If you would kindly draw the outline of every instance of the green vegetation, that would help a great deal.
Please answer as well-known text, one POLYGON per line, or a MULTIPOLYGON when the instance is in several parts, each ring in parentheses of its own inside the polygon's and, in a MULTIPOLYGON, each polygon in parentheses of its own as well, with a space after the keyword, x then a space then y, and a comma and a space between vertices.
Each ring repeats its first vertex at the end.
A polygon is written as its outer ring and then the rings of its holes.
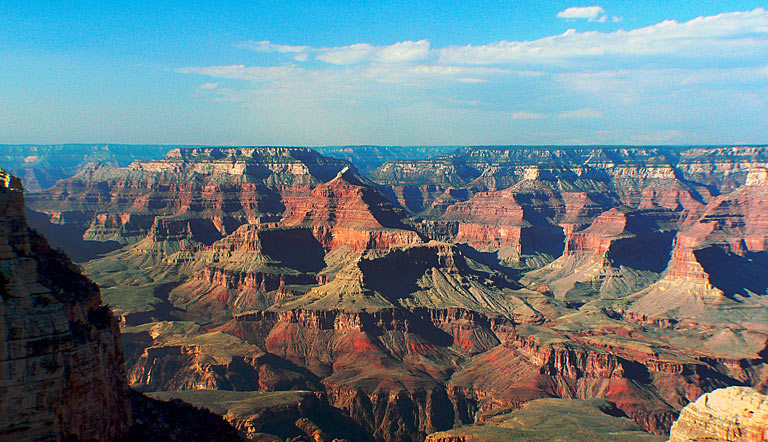
POLYGON ((151 397, 162 400, 180 399, 191 404, 208 409, 213 412, 222 415, 243 416, 254 415, 264 410, 277 407, 294 405, 306 400, 310 396, 315 397, 315 393, 301 390, 291 391, 263 392, 242 392, 218 390, 188 390, 184 391, 171 391, 146 393, 151 397))
POLYGON ((623 416, 613 403, 600 399, 579 400, 557 399, 538 399, 525 404, 522 409, 490 418, 485 424, 467 426, 434 434, 441 436, 463 437, 474 442, 551 442, 555 441, 586 442, 600 441, 609 442, 661 442, 667 438, 651 435, 642 431, 633 421, 623 416))

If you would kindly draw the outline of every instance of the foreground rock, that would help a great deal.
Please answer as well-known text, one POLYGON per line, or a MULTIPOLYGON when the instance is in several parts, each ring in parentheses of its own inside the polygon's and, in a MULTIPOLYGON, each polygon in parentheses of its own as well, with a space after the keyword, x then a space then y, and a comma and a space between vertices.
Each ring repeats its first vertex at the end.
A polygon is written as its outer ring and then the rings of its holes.
POLYGON ((183 442, 238 442, 243 440, 239 432, 221 417, 204 408, 199 408, 179 400, 166 401, 154 399, 135 391, 130 391, 130 400, 132 415, 132 424, 127 433, 120 437, 116 442, 152 441, 183 442))
POLYGON ((158 441, 242 441, 237 430, 220 417, 179 401, 167 402, 152 399, 128 388, 118 323, 108 306, 103 305, 98 286, 85 277, 66 255, 51 249, 47 241, 26 225, 22 181, 0 169, 0 441, 114 440, 119 441, 153 440, 158 441))
POLYGON ((768 441, 768 396, 760 394, 752 388, 746 387, 730 387, 725 389, 720 389, 703 395, 695 402, 685 407, 671 429, 670 442, 733 442, 737 441, 746 442, 768 441))
POLYGON ((24 214, 23 191, 20 180, 0 169, 0 211, 3 215, 0 225, 0 380, 0 440, 58 440, 66 438, 109 440, 125 432, 129 425, 130 415, 122 349, 120 345, 118 324, 108 307, 102 305, 98 287, 82 275, 66 256, 49 248, 47 241, 28 228, 24 214))
POLYGON ((350 418, 328 404, 325 394, 311 391, 245 392, 214 390, 187 390, 149 393, 155 399, 165 399, 182 400, 221 415, 236 428, 250 441, 277 441, 326 442, 347 440, 361 442, 369 442, 373 440, 350 418))

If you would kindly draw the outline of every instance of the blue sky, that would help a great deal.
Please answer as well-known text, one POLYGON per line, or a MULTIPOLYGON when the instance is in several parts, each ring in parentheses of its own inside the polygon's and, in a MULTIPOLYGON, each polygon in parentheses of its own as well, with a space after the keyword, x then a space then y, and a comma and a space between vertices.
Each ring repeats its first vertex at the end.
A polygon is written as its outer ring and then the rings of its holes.
POLYGON ((597 2, 479 1, 375 2, 246 2, 242 1, 186 2, 59 2, 6 0, 0 3, 0 143, 58 143, 73 142, 314 145, 347 144, 693 144, 768 143, 768 12, 762 2, 738 1, 676 2, 631 1, 597 2))

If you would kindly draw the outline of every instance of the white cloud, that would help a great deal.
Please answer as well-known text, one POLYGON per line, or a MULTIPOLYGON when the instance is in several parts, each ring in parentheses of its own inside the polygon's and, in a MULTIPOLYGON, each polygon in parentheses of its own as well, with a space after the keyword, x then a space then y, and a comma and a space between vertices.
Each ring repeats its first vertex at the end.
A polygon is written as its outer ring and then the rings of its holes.
POLYGON ((218 82, 208 82, 210 83, 205 83, 200 85, 199 88, 208 90, 217 88, 218 86, 218 82))
POLYGON ((241 43, 235 45, 235 47, 266 53, 303 53, 308 51, 311 47, 302 45, 298 46, 281 44, 276 44, 265 40, 263 41, 249 41, 241 43))
POLYGON ((374 50, 373 46, 367 43, 360 43, 347 46, 327 49, 322 52, 317 58, 328 63, 343 65, 360 63, 370 58, 374 50))
POLYGON ((594 31, 580 32, 570 29, 561 34, 530 41, 502 41, 485 45, 454 46, 441 49, 439 53, 440 62, 448 64, 487 64, 532 63, 553 64, 561 61, 603 56, 639 56, 672 55, 685 58, 708 57, 743 57, 753 54, 765 54, 768 49, 768 12, 761 7, 752 11, 724 13, 712 16, 701 17, 682 23, 672 20, 667 20, 654 25, 628 31, 623 30, 607 33, 594 31))
POLYGON ((505 70, 497 68, 459 66, 447 66, 422 64, 413 66, 404 66, 381 64, 375 64, 362 71, 368 77, 383 82, 397 83, 414 85, 429 82, 444 80, 465 83, 483 83, 490 75, 499 75, 509 73, 505 70))
POLYGON ((559 113, 559 118, 568 118, 589 119, 593 119, 600 118, 604 115, 601 111, 595 110, 591 108, 582 108, 582 109, 567 111, 559 113))
POLYGON ((531 112, 525 111, 518 111, 512 113, 512 118, 515 119, 540 119, 545 117, 545 115, 538 113, 531 112))
POLYGON ((386 46, 374 46, 367 43, 360 43, 347 46, 322 49, 317 57, 318 59, 331 64, 343 65, 356 64, 364 62, 399 63, 417 61, 426 59, 430 54, 430 43, 426 40, 418 41, 405 41, 386 46))
POLYGON ((601 6, 588 6, 586 7, 571 7, 559 12, 557 15, 558 18, 573 19, 586 19, 592 22, 605 22, 607 18, 605 11, 601 6))
POLYGON ((768 81, 768 65, 725 68, 695 69, 670 68, 666 69, 628 69, 562 73, 555 76, 557 81, 570 89, 591 94, 600 94, 615 97, 625 97, 632 96, 633 99, 624 101, 631 102, 646 96, 652 91, 662 91, 666 94, 670 90, 681 90, 685 88, 697 88, 709 85, 721 86, 726 85, 733 87, 740 85, 762 83, 768 81))

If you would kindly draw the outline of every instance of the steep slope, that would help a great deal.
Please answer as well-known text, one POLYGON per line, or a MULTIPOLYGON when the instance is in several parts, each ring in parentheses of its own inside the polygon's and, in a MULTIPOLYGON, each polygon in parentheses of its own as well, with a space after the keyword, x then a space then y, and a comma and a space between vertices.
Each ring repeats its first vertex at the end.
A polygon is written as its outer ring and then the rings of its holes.
POLYGON ((346 160, 353 164, 364 174, 368 174, 376 169, 386 162, 393 160, 409 160, 428 159, 435 156, 452 152, 457 148, 454 146, 379 146, 358 145, 354 146, 333 146, 313 147, 323 155, 346 160))
POLYGON ((444 243, 431 242, 427 244, 393 248, 385 252, 367 254, 340 271, 334 280, 311 291, 306 295, 282 304, 280 308, 302 308, 316 310, 333 310, 337 309, 358 311, 362 309, 403 308, 411 309, 421 307, 433 309, 458 308, 479 312, 491 312, 497 314, 511 314, 510 306, 503 293, 504 287, 514 287, 491 270, 465 257, 456 246, 444 243))
POLYGON ((659 279, 669 260, 677 215, 667 211, 640 211, 621 207, 611 209, 599 215, 589 226, 578 231, 573 224, 566 226, 566 241, 562 256, 546 266, 528 273, 523 279, 524 283, 541 286, 558 298, 568 302, 583 304, 594 298, 620 297, 627 296, 647 287, 659 279))
POLYGON ((151 161, 136 161, 123 168, 109 167, 99 163, 92 164, 73 177, 58 183, 53 188, 35 195, 28 204, 33 210, 47 214, 51 222, 59 224, 72 224, 83 229, 83 239, 104 241, 111 240, 124 244, 138 241, 148 233, 158 217, 192 218, 207 226, 206 234, 228 234, 241 224, 278 220, 284 208, 281 202, 283 194, 327 181, 335 176, 347 163, 341 160, 326 158, 307 148, 260 147, 256 148, 203 148, 171 150, 165 158, 151 161))
MULTIPOLYGON (((35 216, 50 237, 68 239, 79 236, 87 248, 91 243, 115 244, 118 249, 102 257, 91 255, 85 269, 104 289, 105 297, 123 314, 153 315, 163 319, 169 319, 168 291, 183 278, 203 269, 206 258, 197 259, 195 254, 198 250, 211 257, 206 249, 244 225, 265 226, 266 221, 279 222, 285 208, 282 199, 309 193, 313 187, 329 180, 348 164, 341 160, 324 158, 309 148, 201 148, 172 150, 163 160, 137 161, 126 167, 118 168, 96 164, 86 168, 74 177, 60 182, 51 189, 36 195, 28 205, 45 217, 35 216)), ((71 242, 58 242, 64 247, 71 246, 71 242)))
POLYGON ((66 256, 51 249, 46 241, 28 228, 24 215, 24 199, 20 180, 0 169, 0 210, 3 220, 0 224, 0 348, 0 371, 4 382, 0 386, 0 438, 19 440, 61 440, 67 438, 109 440, 123 434, 129 426, 130 416, 122 350, 120 346, 118 324, 108 307, 102 305, 98 287, 82 275, 66 256))
POLYGON ((711 193, 708 189, 724 186, 731 190, 744 182, 747 167, 766 163, 768 156, 765 147, 706 148, 694 149, 651 147, 528 147, 474 147, 460 149, 453 153, 425 160, 387 162, 371 174, 373 180, 391 189, 403 206, 416 213, 432 207, 440 197, 450 191, 455 195, 461 195, 460 188, 469 191, 469 196, 478 191, 493 191, 508 188, 524 179, 534 171, 555 176, 566 185, 577 176, 584 177, 596 184, 606 186, 621 203, 632 207, 657 206, 673 209, 679 207, 692 210, 706 200, 711 193))
POLYGON ((330 406, 324 393, 304 391, 274 392, 232 392, 217 390, 188 390, 151 393, 152 397, 165 399, 178 398, 222 415, 245 435, 248 440, 269 441, 302 440, 328 442, 346 440, 360 442, 367 442, 373 440, 349 418, 330 406))
POLYGON ((303 194, 295 193, 284 200, 286 207, 285 216, 277 226, 267 228, 252 224, 244 225, 231 234, 208 246, 191 247, 169 259, 180 262, 180 272, 194 271, 192 277, 170 293, 170 298, 173 303, 200 317, 215 315, 225 320, 227 315, 254 309, 265 309, 287 298, 302 294, 311 288, 331 280, 344 260, 357 256, 369 249, 386 249, 395 245, 420 243, 422 238, 403 223, 403 214, 349 168, 344 168, 332 179, 303 194), (348 256, 339 259, 337 249, 348 256))
MULTIPOLYGON (((342 162, 318 170, 322 157, 292 149, 180 151, 163 160, 119 169, 98 167, 78 190, 71 179, 45 194, 54 219, 82 226, 88 240, 115 241, 120 249, 83 265, 105 288, 105 299, 117 306, 124 321, 130 381, 143 390, 219 389, 266 392, 292 389, 311 390, 345 413, 378 442, 422 441, 431 433, 473 423, 542 398, 605 399, 644 430, 664 435, 683 406, 710 390, 731 385, 750 385, 762 391, 768 386, 766 299, 761 273, 765 242, 764 195, 766 148, 468 148, 430 160, 387 163, 376 176, 386 193, 342 162), (121 228, 123 215, 146 218, 139 227, 121 228), (395 195, 400 205, 418 215, 409 219, 383 195, 395 195), (115 198, 103 189, 133 189, 115 198), (123 205, 132 198, 138 209, 123 205)), ((285 425, 298 435, 297 415, 288 413, 285 425)))

